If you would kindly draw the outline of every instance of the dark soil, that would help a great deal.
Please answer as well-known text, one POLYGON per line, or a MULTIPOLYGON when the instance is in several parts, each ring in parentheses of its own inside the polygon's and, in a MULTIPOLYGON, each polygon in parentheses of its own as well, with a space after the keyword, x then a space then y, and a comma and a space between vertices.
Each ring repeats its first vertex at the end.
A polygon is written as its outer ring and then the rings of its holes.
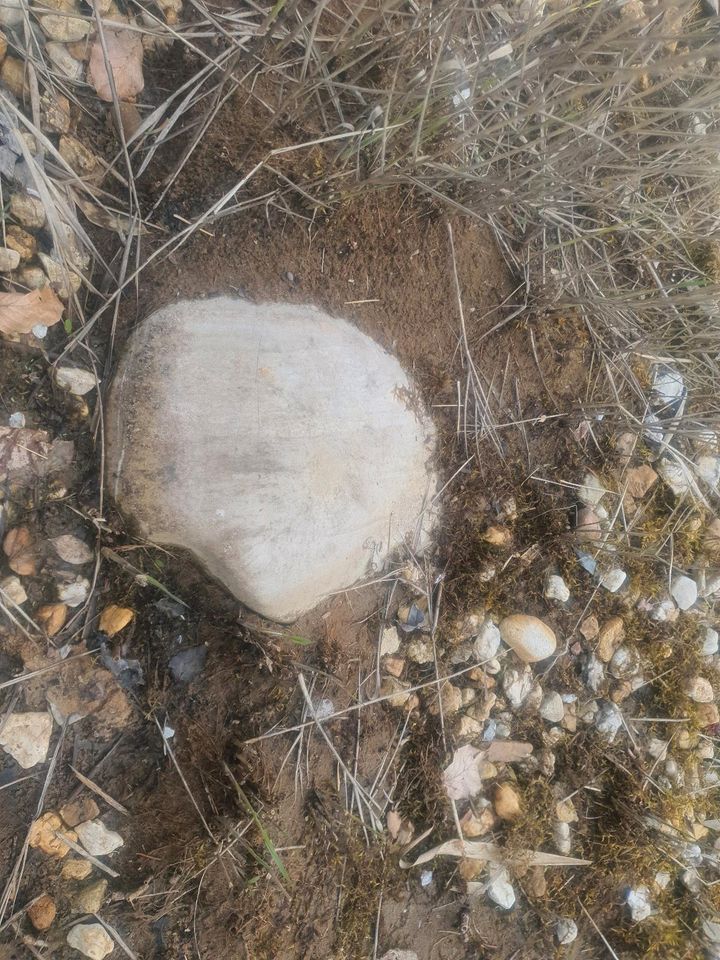
MULTIPOLYGON (((133 717, 119 729, 102 729, 90 718, 68 728, 44 808, 55 809, 77 791, 71 763, 129 810, 127 817, 102 804, 104 820, 126 839, 113 860, 112 901, 103 913, 138 957, 363 959, 395 947, 415 950, 421 960, 491 957, 500 960, 549 957, 554 949, 545 920, 524 905, 509 920, 483 904, 466 917, 467 902, 453 868, 437 860, 430 887, 420 887, 419 870, 400 871, 397 851, 363 823, 350 785, 321 736, 311 728, 258 739, 299 723, 303 706, 297 675, 339 710, 376 695, 376 650, 387 601, 387 584, 359 588, 327 602, 287 632, 246 612, 186 558, 134 541, 110 504, 103 509, 103 545, 162 583, 186 608, 103 557, 88 620, 69 638, 74 653, 98 644, 95 615, 110 602, 132 606, 137 616, 111 652, 140 661, 145 682, 129 692, 133 717), (208 652, 200 677, 185 686, 172 680, 167 663, 178 650, 203 645, 208 652), (164 750, 156 722, 172 726, 175 764, 164 750), (284 869, 280 871, 263 836, 269 836, 284 869)), ((120 351, 130 329, 153 309, 178 298, 233 294, 254 299, 312 303, 352 321, 398 357, 417 383, 443 437, 439 468, 447 483, 437 555, 445 580, 440 632, 459 612, 484 601, 499 612, 512 603, 531 613, 542 606, 541 583, 548 552, 566 549, 568 522, 559 489, 531 478, 573 479, 583 451, 575 437, 592 351, 587 333, 572 317, 537 317, 532 327, 505 321, 521 294, 485 227, 401 186, 361 190, 343 180, 347 192, 324 209, 295 198, 289 209, 258 206, 210 225, 170 255, 153 262, 123 300, 114 333, 108 316, 90 338, 101 367, 120 351), (497 436, 476 441, 458 429, 458 395, 464 395, 467 374, 447 223, 452 227, 468 344, 484 383, 497 436), (516 495, 520 514, 515 554, 500 592, 493 595, 477 578, 480 564, 494 553, 479 535, 509 494, 516 495), (518 557, 535 543, 540 550, 529 566, 518 557)), ((334 745, 359 782, 391 793, 400 809, 413 809, 417 832, 432 828, 437 841, 453 831, 431 790, 445 756, 439 725, 423 706, 409 717, 381 703, 326 724, 334 745)), ((35 423, 78 443, 77 484, 60 502, 30 501, 17 514, 40 538, 51 535, 53 517, 97 517, 99 464, 88 423, 50 390, 45 360, 0 347, 1 398, 5 411, 25 410, 35 423)), ((222 194, 283 134, 268 128, 260 97, 237 96, 227 104, 169 191, 157 218, 172 232, 222 194)), ((45 769, 0 794, 0 881, 8 878, 36 809, 45 769)), ((57 896, 64 923, 73 884, 58 880, 60 865, 30 850, 17 907, 46 889, 57 896)), ((331 172, 332 155, 319 149, 294 157, 281 171, 299 180, 331 172)), ((153 164, 140 183, 143 201, 151 203, 174 168, 178 144, 153 164)), ((157 63, 147 100, 186 68, 170 54, 157 63)), ((0 680, 16 674, 26 646, 8 639, 0 680)), ((25 956, 29 926, 1 933, 14 943, 1 956, 25 956)), ((6 709, 14 692, 29 706, 42 689, 21 685, 2 691, 6 709)), ((50 939, 53 956, 69 957, 61 922, 50 939)), ((0 787, 18 777, 18 768, 3 754, 0 787)), ((31 600, 50 599, 41 576, 31 600)), ((96 235, 109 260, 115 255, 106 234, 96 235)), ((250 188, 257 196, 267 185, 267 171, 250 188)))

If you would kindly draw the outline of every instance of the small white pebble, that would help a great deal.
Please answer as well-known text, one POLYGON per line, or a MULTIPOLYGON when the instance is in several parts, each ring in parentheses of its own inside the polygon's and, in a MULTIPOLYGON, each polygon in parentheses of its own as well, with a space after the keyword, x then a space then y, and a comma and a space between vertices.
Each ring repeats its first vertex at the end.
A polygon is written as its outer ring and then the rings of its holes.
POLYGON ((546 581, 544 593, 545 598, 551 600, 556 600, 562 603, 566 603, 570 598, 570 590, 562 577, 558 575, 549 575, 546 581))
POLYGON ((557 922, 555 931, 557 940, 560 945, 568 945, 576 940, 578 933, 578 929, 575 921, 570 918, 560 918, 557 922))
POLYGON ((613 568, 601 577, 600 585, 610 593, 616 593, 623 585, 627 578, 627 573, 623 570, 619 568, 613 568))
POLYGON ((671 593, 678 607, 682 610, 686 610, 693 606, 697 599, 698 593, 697 583, 692 579, 684 575, 676 575, 673 579, 671 585, 671 593))
POLYGON ((10 428, 17 429, 21 429, 25 427, 26 423, 26 419, 24 413, 20 412, 13 412, 8 419, 8 424, 10 428))
POLYGON ((702 656, 714 656, 720 647, 720 635, 715 629, 708 627, 705 633, 705 637, 702 644, 701 650, 702 656))

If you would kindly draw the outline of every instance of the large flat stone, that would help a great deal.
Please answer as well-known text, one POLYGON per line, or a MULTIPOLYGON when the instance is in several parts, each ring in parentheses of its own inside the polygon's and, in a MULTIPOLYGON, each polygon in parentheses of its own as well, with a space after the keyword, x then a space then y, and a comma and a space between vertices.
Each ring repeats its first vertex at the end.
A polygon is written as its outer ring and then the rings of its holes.
POLYGON ((177 302, 154 313, 132 333, 113 382, 106 417, 110 490, 121 509, 149 541, 187 548, 248 607, 275 620, 289 622, 331 592, 341 590, 381 567, 389 552, 404 538, 416 539, 434 490, 432 425, 421 412, 417 397, 398 361, 350 324, 311 307, 282 304, 257 305, 228 298, 177 302))

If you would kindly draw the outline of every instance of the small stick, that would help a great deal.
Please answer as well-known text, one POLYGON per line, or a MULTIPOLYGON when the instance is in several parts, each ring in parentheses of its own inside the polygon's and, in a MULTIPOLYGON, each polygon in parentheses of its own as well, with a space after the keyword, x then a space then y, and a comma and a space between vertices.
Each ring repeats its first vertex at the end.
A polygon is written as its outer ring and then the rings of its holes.
POLYGON ((115 800, 90 779, 81 773, 74 767, 70 764, 70 768, 81 783, 100 797, 113 808, 125 816, 129 816, 129 811, 121 804, 115 800))

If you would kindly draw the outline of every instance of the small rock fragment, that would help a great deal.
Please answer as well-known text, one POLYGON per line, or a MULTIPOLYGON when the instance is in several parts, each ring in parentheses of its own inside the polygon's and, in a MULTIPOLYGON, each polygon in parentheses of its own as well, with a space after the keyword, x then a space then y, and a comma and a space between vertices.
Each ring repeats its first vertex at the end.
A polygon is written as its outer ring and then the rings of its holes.
POLYGON ((631 918, 635 922, 640 922, 648 918, 653 912, 650 897, 650 890, 645 886, 640 886, 635 889, 631 888, 627 891, 626 898, 626 903, 629 909, 631 918))
POLYGON ((658 472, 660 476, 667 485, 676 496, 680 496, 690 491, 693 487, 692 478, 689 468, 682 463, 669 459, 662 459, 658 464, 658 472))
POLYGON ((102 906, 106 896, 108 884, 106 880, 100 879, 80 889, 72 900, 72 907, 77 912, 92 914, 98 914, 102 906))
POLYGON ((383 678, 380 692, 382 697, 387 697, 389 705, 396 708, 402 708, 411 709, 418 704, 417 695, 409 691, 410 684, 399 680, 391 676, 387 676, 383 678))
POLYGON ((39 18, 40 25, 44 33, 52 40, 64 43, 80 40, 87 35, 90 29, 90 23, 82 18, 52 14, 48 14, 39 18))
POLYGON ((97 168, 97 158, 88 148, 73 136, 64 135, 60 138, 59 147, 59 152, 63 158, 73 170, 82 175, 89 175, 97 168))
POLYGON ((43 605, 36 610, 35 615, 35 620, 43 626, 48 637, 53 637, 62 629, 66 622, 68 613, 68 607, 62 603, 53 603, 43 605))
POLYGON ((543 697, 540 705, 539 712, 540 716, 545 720, 552 723, 558 723, 563 719, 564 713, 564 705, 560 694, 554 691, 548 691, 543 697))
POLYGON ((658 480, 658 475, 648 464, 627 470, 626 479, 627 492, 633 497, 637 499, 642 499, 649 491, 658 480))
POLYGON ((666 365, 658 365, 655 370, 652 391, 652 397, 655 402, 663 405, 671 405, 683 397, 685 393, 685 385, 681 374, 673 367, 666 365))
POLYGON ((434 700, 429 709, 430 714, 437 715, 440 713, 440 704, 442 704, 442 711, 445 716, 449 716, 455 714, 462 707, 462 694, 460 689, 447 681, 441 685, 438 698, 434 700))
POLYGON ((497 547, 503 547, 509 545, 513 537, 507 528, 495 525, 488 527, 481 538, 491 545, 497 547))
POLYGON ((538 618, 522 614, 517 614, 506 617, 502 620, 499 627, 502 640, 509 646, 523 662, 528 663, 544 660, 555 652, 557 642, 555 634, 551 628, 538 618))
POLYGON ((17 576, 8 576, 0 581, 0 597, 6 601, 19 606, 27 601, 27 594, 20 580, 17 576))
POLYGON ((52 897, 47 894, 42 894, 38 899, 33 902, 27 911, 29 919, 37 931, 41 932, 49 929, 54 921, 57 911, 55 903, 52 897))
POLYGON ((463 835, 468 838, 474 838, 485 835, 495 827, 496 823, 495 815, 490 807, 485 807, 478 815, 474 814, 472 810, 468 810, 461 820, 460 823, 463 835))
POLYGON ((429 640, 424 639, 420 637, 413 640, 407 645, 405 652, 407 659, 420 665, 434 662, 434 656, 432 644, 429 640))
POLYGON ((603 663, 593 654, 589 654, 583 667, 583 679, 588 686, 593 692, 597 692, 605 679, 605 669, 603 663))
POLYGON ((561 800, 556 803, 555 810, 557 820, 562 823, 572 823, 578 821, 578 815, 572 802, 572 800, 561 800))
POLYGON ((191 682, 199 676, 204 668, 207 656, 208 648, 203 644, 180 651, 171 658, 168 664, 171 673, 175 682, 187 684, 191 682))
POLYGON ((21 226, 34 230, 40 229, 44 226, 46 218, 44 206, 40 199, 18 191, 11 196, 9 212, 13 218, 19 222, 21 226))
POLYGON ((641 664, 639 653, 635 648, 623 645, 617 649, 613 655, 608 668, 610 673, 615 679, 624 680, 632 678, 639 672, 641 664))
POLYGON ((69 946, 75 949, 92 960, 102 960, 114 950, 114 942, 105 929, 100 923, 81 923, 71 928, 67 935, 67 942, 69 946))
POLYGON ((623 585, 627 578, 627 573, 623 570, 619 568, 613 568, 605 573, 600 580, 600 585, 610 593, 616 593, 623 585))
POLYGON ((596 616, 592 615, 582 621, 579 629, 581 634, 586 640, 590 641, 597 637, 600 629, 598 620, 596 616))
POLYGON ((17 252, 21 261, 29 260, 33 258, 36 252, 37 244, 35 237, 22 228, 16 225, 11 225, 6 228, 5 242, 7 247, 17 252))
POLYGON ((395 949, 391 949, 384 954, 379 960, 418 960, 418 956, 416 952, 411 950, 395 949))
POLYGON ((492 620, 488 619, 481 626, 476 636, 473 641, 473 656, 481 663, 491 660, 495 657, 500 646, 501 638, 500 632, 497 626, 492 620))
POLYGON ((712 726, 720 722, 720 711, 716 703, 700 703, 696 708, 695 713, 698 723, 702 726, 712 726))
POLYGON ((84 396, 97 386, 97 380, 94 374, 90 371, 80 368, 67 366, 57 367, 55 374, 55 379, 59 386, 76 396, 84 396))
POLYGON ((78 824, 75 829, 81 844, 92 856, 107 856, 124 844, 123 838, 117 833, 107 828, 101 820, 95 819, 78 824))
POLYGON ((79 823, 95 819, 99 814, 99 810, 95 800, 91 797, 84 797, 66 804, 59 809, 59 815, 67 826, 74 827, 79 823))
POLYGON ((71 53, 66 44, 55 41, 50 41, 45 46, 46 53, 59 73, 71 80, 77 81, 81 78, 83 71, 83 64, 76 58, 71 53))
POLYGON ((571 837, 571 829, 569 823, 565 822, 556 822, 553 827, 553 837, 556 848, 561 855, 565 856, 569 856, 572 848, 571 837))
POLYGON ((694 676, 688 683, 686 687, 686 693, 689 698, 697 703, 703 704, 713 702, 714 698, 714 692, 712 686, 708 680, 700 676, 694 676))
POLYGON ((701 648, 701 655, 711 657, 718 653, 720 646, 720 634, 714 629, 707 626, 701 648))
POLYGON ((503 909, 508 910, 514 906, 515 902, 515 894, 510 879, 508 871, 503 867, 495 866, 491 868, 491 877, 487 887, 487 892, 488 896, 492 901, 503 909))
POLYGON ((70 126, 70 104, 68 98, 61 94, 47 91, 40 98, 42 128, 47 132, 58 133, 66 133, 70 126))
POLYGON ((624 636, 624 625, 623 620, 619 617, 613 617, 602 625, 598 635, 597 654, 600 660, 606 663, 610 662, 616 650, 621 643, 624 636))
POLYGON ((61 602, 65 603, 70 607, 76 607, 84 603, 88 596, 90 589, 90 584, 89 579, 79 576, 68 582, 58 585, 58 596, 61 602))
POLYGON ((556 600, 561 603, 566 603, 570 598, 570 590, 562 577, 558 575, 548 575, 545 585, 544 594, 546 599, 552 600, 556 600))
POLYGON ((619 709, 615 704, 608 701, 604 701, 600 703, 595 719, 595 727, 604 739, 608 742, 613 742, 618 732, 622 725, 622 715, 619 709))
POLYGON ((9 716, 4 725, 0 727, 0 746, 24 769, 28 769, 45 760, 49 747, 53 724, 52 718, 48 712, 28 712, 26 713, 15 713, 9 716))
POLYGON ((0 79, 6 88, 17 97, 22 100, 27 92, 28 88, 24 62, 16 57, 10 56, 6 56, 0 67, 0 79))
POLYGON ((396 627, 391 625, 383 629, 380 640, 379 653, 380 657, 388 656, 397 652, 400 647, 400 639, 396 627))
POLYGON ((556 939, 560 945, 568 945, 576 940, 578 933, 578 929, 575 921, 569 918, 562 918, 557 921, 555 931, 556 939))
POLYGON ((72 858, 65 862, 61 871, 61 878, 71 880, 82 880, 87 878, 92 872, 92 865, 88 860, 72 858))
POLYGON ((14 270, 19 266, 20 260, 20 255, 16 250, 6 247, 0 247, 0 272, 9 272, 14 270))
POLYGON ((530 668, 527 666, 522 670, 511 667, 506 669, 504 673, 502 682, 503 686, 503 690, 512 708, 516 710, 520 708, 527 698, 532 690, 534 685, 534 679, 530 668))
POLYGON ((598 478, 593 473, 587 473, 578 491, 578 499, 587 506, 592 507, 597 506, 607 492, 598 478))
POLYGON ((516 819, 520 816, 521 810, 521 805, 519 796, 510 783, 504 783, 498 785, 494 791, 493 802, 495 812, 500 819, 511 821, 516 819))
POLYGON ((671 594, 677 605, 682 610, 686 610, 693 606, 697 599, 698 593, 697 583, 692 579, 684 575, 677 575, 672 579, 671 588, 671 594))
POLYGON ((403 658, 389 656, 384 658, 382 663, 383 669, 386 673, 396 678, 400 678, 404 671, 406 662, 403 658))
POLYGON ((66 836, 73 841, 77 839, 76 834, 71 830, 65 830, 59 815, 53 812, 47 812, 31 824, 28 841, 30 847, 39 849, 49 856, 59 859, 64 858, 69 852, 70 848, 58 835, 66 836))

